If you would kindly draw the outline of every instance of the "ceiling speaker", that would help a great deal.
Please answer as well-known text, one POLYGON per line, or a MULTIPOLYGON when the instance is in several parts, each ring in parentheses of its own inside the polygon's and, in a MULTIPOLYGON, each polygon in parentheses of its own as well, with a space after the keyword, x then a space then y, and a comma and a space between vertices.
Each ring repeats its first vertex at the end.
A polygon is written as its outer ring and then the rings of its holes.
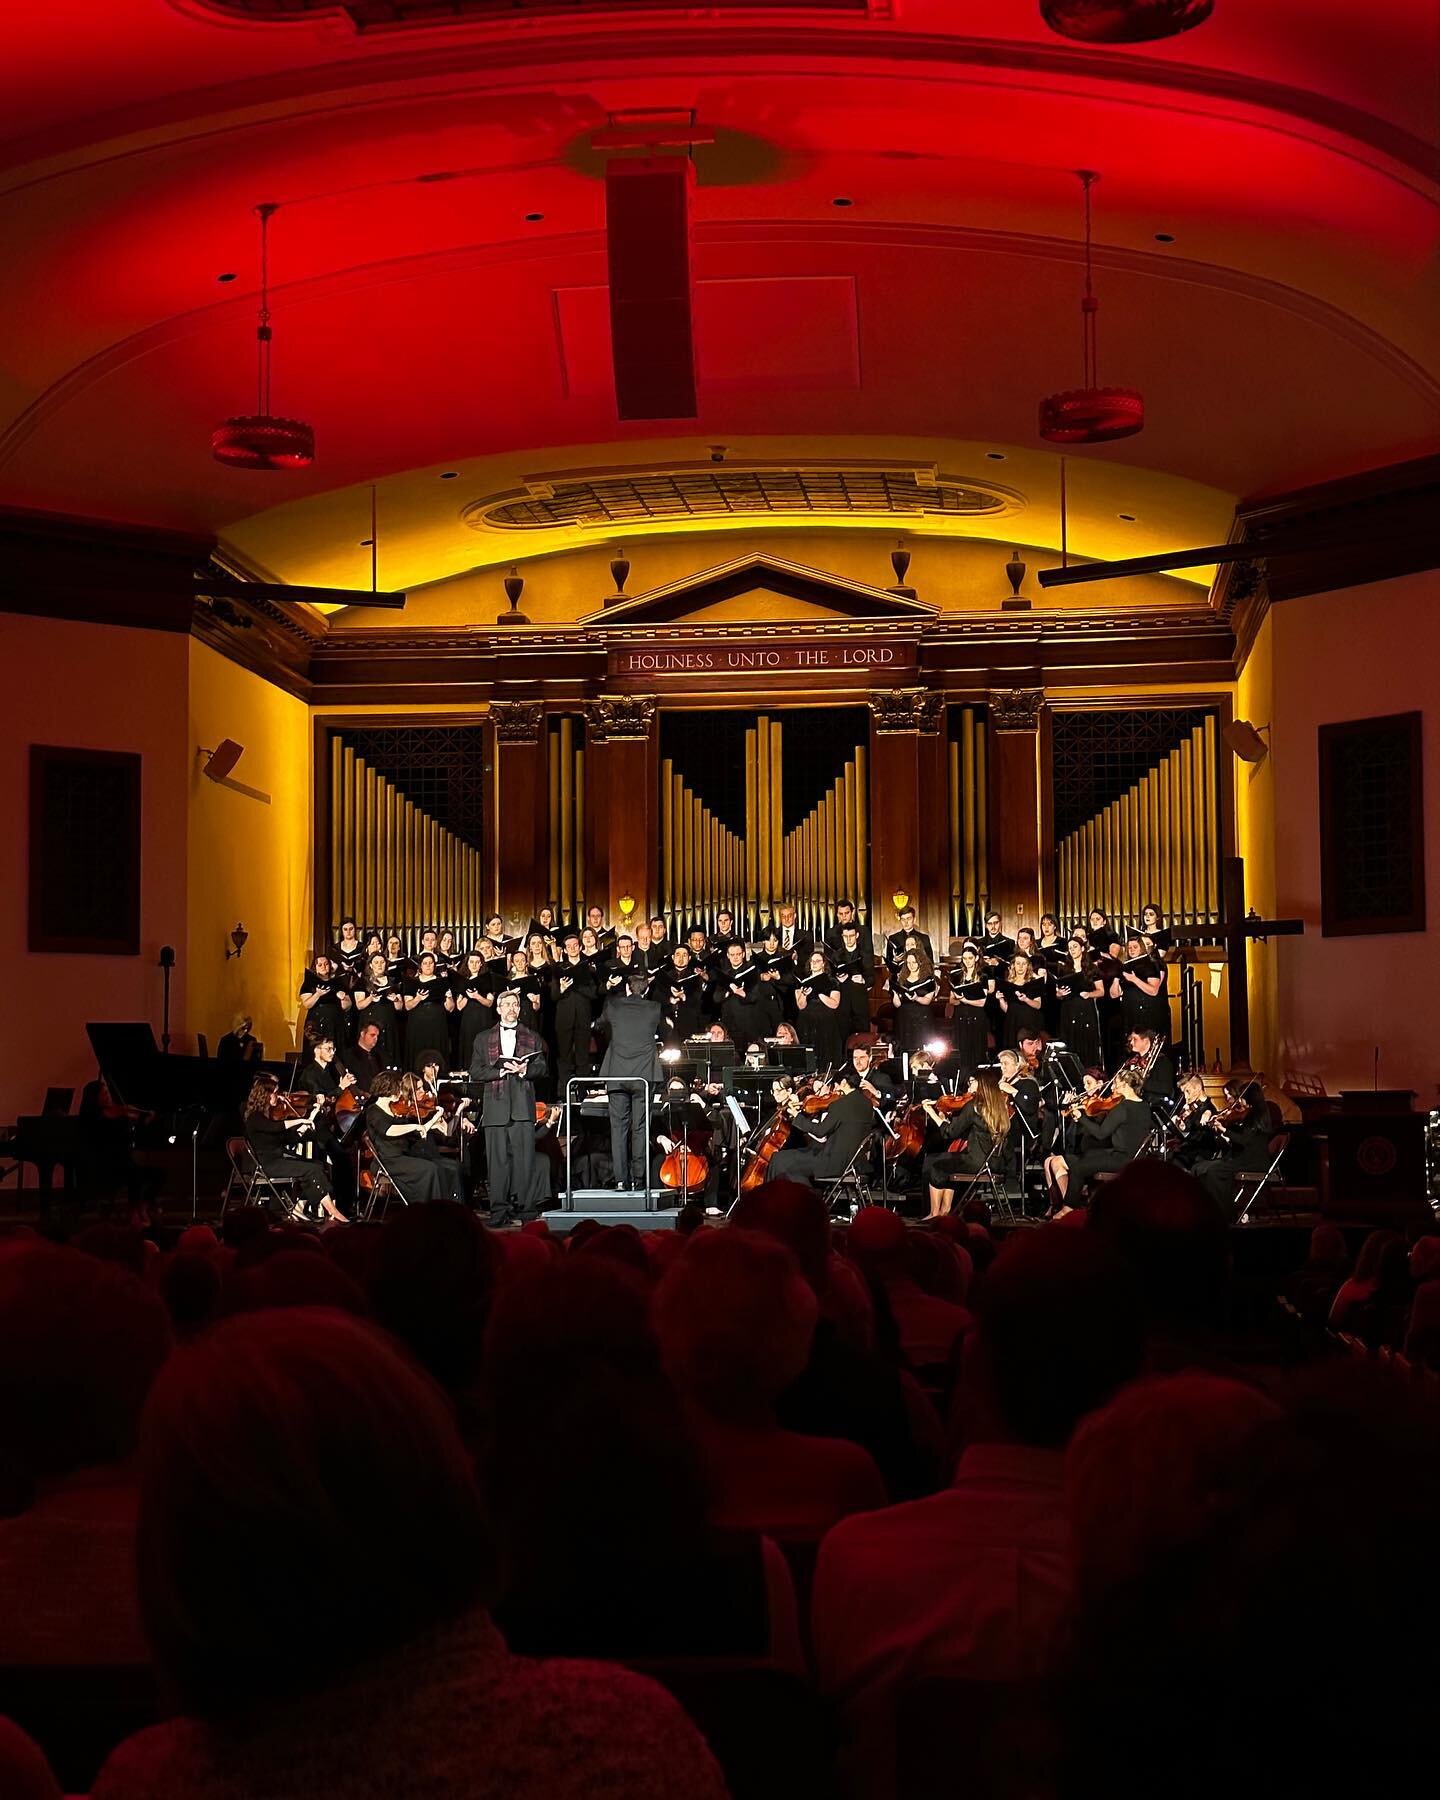
POLYGON ((209 778, 218 782, 223 780, 233 771, 244 751, 244 746, 227 738, 221 741, 214 751, 208 752, 203 772, 209 778))
POLYGON ((1257 728, 1245 720, 1236 719, 1222 727, 1223 740, 1232 752, 1244 762, 1254 764, 1262 762, 1269 753, 1269 747, 1260 734, 1266 727, 1257 728))

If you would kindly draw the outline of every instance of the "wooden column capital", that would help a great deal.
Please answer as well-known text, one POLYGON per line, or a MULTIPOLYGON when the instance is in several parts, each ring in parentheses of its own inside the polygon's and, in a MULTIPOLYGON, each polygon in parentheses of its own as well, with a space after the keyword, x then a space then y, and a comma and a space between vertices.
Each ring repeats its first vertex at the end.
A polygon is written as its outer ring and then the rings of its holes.
POLYGON ((910 733, 921 735, 932 735, 939 731, 943 715, 943 699, 940 694, 923 687, 902 687, 871 692, 869 704, 875 735, 892 735, 910 733))
POLYGON ((536 700, 497 700, 490 701, 489 715, 494 726, 497 745, 534 744, 539 740, 544 714, 543 702, 536 700))
POLYGON ((588 739, 595 743, 617 740, 649 740, 656 715, 656 698, 648 694, 603 696, 585 702, 584 709, 588 739))
POLYGON ((1044 690, 1040 688, 993 690, 989 696, 989 722, 992 730, 998 733, 1038 732, 1044 701, 1044 690))

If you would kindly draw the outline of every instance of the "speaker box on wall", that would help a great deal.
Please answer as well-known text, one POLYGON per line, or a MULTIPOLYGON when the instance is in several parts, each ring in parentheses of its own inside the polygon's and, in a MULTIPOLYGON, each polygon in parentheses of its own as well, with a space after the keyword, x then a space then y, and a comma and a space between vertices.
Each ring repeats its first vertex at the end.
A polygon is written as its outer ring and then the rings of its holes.
POLYGON ((207 777, 218 782, 224 780, 233 770, 243 754, 244 746, 225 737, 209 756, 203 771, 207 777))
POLYGON ((697 414, 691 245, 691 219, 695 167, 688 156, 611 160, 606 169, 607 235, 612 351, 617 412, 620 419, 696 418, 697 414))

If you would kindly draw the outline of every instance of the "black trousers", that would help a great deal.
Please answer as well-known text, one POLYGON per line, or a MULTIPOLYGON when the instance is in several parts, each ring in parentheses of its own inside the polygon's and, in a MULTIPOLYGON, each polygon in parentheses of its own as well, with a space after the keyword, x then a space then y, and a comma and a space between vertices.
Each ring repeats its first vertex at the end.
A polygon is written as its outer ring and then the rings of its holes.
POLYGON ((616 1182, 628 1180, 643 1185, 646 1178, 646 1159, 645 1112, 644 1097, 636 1087, 611 1087, 608 1097, 612 1161, 616 1182))
POLYGON ((787 1179, 799 1181, 807 1185, 813 1185, 813 1176, 822 1156, 821 1148, 803 1144, 783 1148, 776 1153, 769 1164, 768 1175, 771 1180, 787 1179))
POLYGON ((500 1125, 485 1125, 490 1222, 492 1226, 505 1223, 515 1211, 529 1211, 534 1191, 535 1125, 533 1118, 500 1125))

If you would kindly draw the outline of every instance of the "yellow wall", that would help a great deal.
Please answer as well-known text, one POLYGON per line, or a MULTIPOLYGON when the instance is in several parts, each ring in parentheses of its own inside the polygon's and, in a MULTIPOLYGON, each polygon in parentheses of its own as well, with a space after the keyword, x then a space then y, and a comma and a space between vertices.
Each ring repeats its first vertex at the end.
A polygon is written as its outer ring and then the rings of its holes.
POLYGON ((176 1049, 181 1048, 187 979, 185 895, 186 862, 185 743, 186 637, 163 633, 8 614, 0 615, 0 666, 5 672, 4 727, 0 734, 0 854, 6 873, 0 884, 0 943, 5 944, 5 1030, 0 1033, 0 1120, 39 1110, 47 1085, 81 1085, 96 1072, 84 1028, 87 1021, 149 1021, 159 1041, 162 1015, 159 949, 167 943, 177 950, 171 1013, 176 1049), (27 953, 29 747, 34 744, 135 752, 141 756, 142 845, 140 951, 135 957, 27 953))
MULTIPOLYGON (((1246 903, 1263 917, 1276 917, 1275 804, 1275 763, 1270 756, 1256 765, 1234 758, 1236 846, 1245 865, 1246 903)), ((1277 1034, 1277 979, 1279 958, 1286 950, 1281 941, 1252 944, 1249 957, 1251 1064, 1257 1070, 1276 1072, 1277 1034)), ((1236 686, 1236 716, 1257 727, 1270 725, 1274 708, 1274 644, 1275 614, 1268 612, 1236 686)))
POLYGON ((190 958, 186 1019, 191 1033, 205 1032, 212 1050, 238 1011, 249 1012, 270 1057, 278 1057, 293 1046, 299 984, 307 963, 313 900, 311 733, 309 707, 194 640, 189 643, 189 745, 213 749, 226 736, 244 745, 244 755, 225 784, 202 775, 203 758, 193 755, 189 772, 188 931, 190 958), (241 958, 225 959, 231 931, 240 922, 250 934, 241 958))
MULTIPOLYGON (((635 538, 625 545, 632 567, 624 592, 633 597, 750 554, 761 553, 882 588, 895 583, 889 556, 899 540, 893 531, 821 530, 797 531, 780 528, 635 538)), ((1018 541, 1028 569, 1021 591, 1038 607, 1103 606, 1120 598, 1105 585, 1042 591, 1036 579, 1039 569, 1060 566, 1054 552, 1026 550, 1021 539, 980 542, 962 539, 905 539, 914 556, 906 579, 922 600, 951 612, 996 608, 1012 592, 1003 568, 1018 541)), ((519 609, 534 625, 560 625, 600 608, 615 589, 608 565, 616 551, 610 542, 527 559, 526 533, 516 532, 513 556, 526 583, 519 609)), ((353 608, 331 619, 342 627, 392 629, 400 622, 420 629, 491 623, 507 611, 502 567, 461 575, 412 591, 400 619, 383 609, 353 608)), ((1124 604, 1203 604, 1203 591, 1191 583, 1160 577, 1139 577, 1124 583, 1124 604)))

